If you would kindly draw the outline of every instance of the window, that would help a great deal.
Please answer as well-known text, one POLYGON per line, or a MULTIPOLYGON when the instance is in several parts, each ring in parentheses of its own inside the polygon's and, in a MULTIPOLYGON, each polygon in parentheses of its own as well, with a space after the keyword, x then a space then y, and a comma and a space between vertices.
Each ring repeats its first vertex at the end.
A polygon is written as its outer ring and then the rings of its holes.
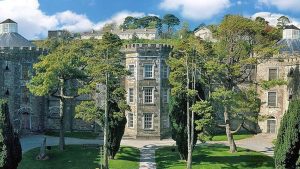
POLYGON ((144 129, 152 129, 153 128, 153 124, 152 126, 153 122, 153 114, 151 113, 144 113, 144 129))
POLYGON ((29 98, 30 94, 29 89, 25 86, 24 85, 21 89, 22 94, 21 97, 22 95, 21 99, 23 103, 27 104, 29 102, 29 98))
POLYGON ((129 64, 128 69, 130 73, 130 77, 134 77, 135 75, 135 66, 134 65, 130 65, 129 64))
POLYGON ((276 68, 272 68, 270 69, 269 70, 269 80, 276 80, 278 77, 278 69, 276 68))
POLYGON ((277 105, 277 93, 275 92, 268 92, 268 106, 272 107, 276 107, 277 105))
POLYGON ((163 128, 169 128, 170 127, 169 118, 167 115, 166 119, 163 120, 163 128))
POLYGON ((29 80, 30 73, 29 72, 29 65, 25 65, 27 64, 23 65, 22 66, 22 78, 25 80, 29 80))
POLYGON ((129 97, 128 99, 129 103, 133 103, 134 99, 134 97, 133 88, 129 88, 129 89, 128 93, 129 97))
POLYGON ((145 87, 144 90, 144 103, 153 103, 153 87, 145 87))
POLYGON ((163 98, 162 96, 163 100, 163 103, 168 103, 168 91, 169 90, 165 89, 163 91, 163 98))
POLYGON ((127 116, 128 120, 127 118, 128 121, 127 126, 128 124, 128 128, 133 128, 134 127, 133 120, 133 113, 128 113, 128 118, 127 116))
POLYGON ((168 66, 164 65, 166 66, 163 66, 162 70, 163 68, 162 77, 163 78, 168 78, 168 76, 169 70, 167 69, 169 69, 168 66))
POLYGON ((153 78, 153 65, 151 64, 147 64, 145 65, 144 66, 144 77, 147 78, 153 78))

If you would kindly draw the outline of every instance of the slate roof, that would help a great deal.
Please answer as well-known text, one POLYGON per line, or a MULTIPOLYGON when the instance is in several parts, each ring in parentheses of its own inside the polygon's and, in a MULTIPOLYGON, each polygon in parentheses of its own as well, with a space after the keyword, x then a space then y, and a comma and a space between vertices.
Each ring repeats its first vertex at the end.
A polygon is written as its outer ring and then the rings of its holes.
POLYGON ((0 23, 0 24, 5 23, 16 23, 16 22, 10 19, 6 19, 6 20, 0 23))
POLYGON ((285 28, 283 29, 293 29, 300 30, 299 28, 294 25, 287 25, 283 27, 285 28))
POLYGON ((11 33, 6 33, 0 34, 0 47, 35 47, 35 45, 34 44, 30 42, 22 36, 20 34, 13 32, 11 33))
POLYGON ((280 52, 296 53, 300 53, 300 39, 283 39, 279 41, 278 44, 281 47, 280 52))

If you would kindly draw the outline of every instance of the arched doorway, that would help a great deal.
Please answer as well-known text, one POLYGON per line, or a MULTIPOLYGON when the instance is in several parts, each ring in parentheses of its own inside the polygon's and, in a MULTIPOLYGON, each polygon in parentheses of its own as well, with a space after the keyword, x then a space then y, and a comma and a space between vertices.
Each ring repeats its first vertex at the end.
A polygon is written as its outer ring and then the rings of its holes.
POLYGON ((31 108, 27 107, 22 107, 15 112, 13 120, 13 123, 15 131, 19 133, 21 132, 23 133, 30 132, 32 129, 32 121, 31 108))

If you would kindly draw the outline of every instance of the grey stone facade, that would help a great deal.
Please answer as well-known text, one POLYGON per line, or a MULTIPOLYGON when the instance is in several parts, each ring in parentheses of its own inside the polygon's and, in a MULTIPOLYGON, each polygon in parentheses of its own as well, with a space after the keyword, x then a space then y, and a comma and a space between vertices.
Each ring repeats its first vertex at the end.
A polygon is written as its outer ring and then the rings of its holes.
POLYGON ((127 91, 127 100, 131 110, 130 112, 126 112, 127 118, 127 124, 125 132, 125 136, 130 136, 135 138, 150 139, 159 139, 167 137, 170 135, 170 129, 168 111, 169 88, 168 78, 169 70, 166 64, 166 60, 171 50, 171 46, 160 44, 133 44, 124 46, 124 51, 126 55, 125 65, 133 74, 125 79, 125 87, 127 91))

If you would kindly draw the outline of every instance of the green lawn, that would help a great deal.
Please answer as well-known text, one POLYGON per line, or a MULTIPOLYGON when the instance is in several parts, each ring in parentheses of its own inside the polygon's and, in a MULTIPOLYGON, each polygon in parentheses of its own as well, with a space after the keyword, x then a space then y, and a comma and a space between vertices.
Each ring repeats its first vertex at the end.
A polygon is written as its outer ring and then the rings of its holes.
MULTIPOLYGON (((205 145, 197 146, 194 151, 193 156, 193 169, 255 169, 269 169, 274 168, 274 162, 273 158, 264 155, 260 153, 244 149, 238 148, 238 152, 233 154, 228 152, 228 147, 221 145, 216 144, 212 145, 205 145)), ((185 162, 180 160, 178 152, 172 152, 172 147, 164 147, 156 150, 156 162, 159 169, 184 169, 186 164, 185 162)))
MULTIPOLYGON (((99 150, 92 148, 83 149, 81 145, 69 145, 64 152, 60 152, 57 146, 53 148, 49 151, 47 153, 50 159, 45 161, 39 161, 35 159, 35 158, 39 151, 39 148, 34 149, 27 152, 23 155, 23 159, 20 164, 18 169, 94 169, 100 166, 99 163, 99 158, 98 154, 99 150)), ((137 169, 139 166, 139 162, 140 152, 138 149, 129 147, 121 147, 119 152, 116 156, 116 160, 110 160, 110 169, 137 169)))
MULTIPOLYGON (((254 135, 252 134, 247 134, 241 133, 243 134, 237 134, 233 135, 234 139, 235 140, 239 140, 252 137, 254 135)), ((224 133, 224 135, 217 135, 213 137, 211 141, 227 141, 227 137, 224 133)))
MULTIPOLYGON (((94 139, 98 137, 98 133, 92 132, 65 132, 65 137, 70 137, 84 139, 94 139)), ((59 137, 59 132, 53 131, 49 131, 45 132, 45 135, 59 137)))

